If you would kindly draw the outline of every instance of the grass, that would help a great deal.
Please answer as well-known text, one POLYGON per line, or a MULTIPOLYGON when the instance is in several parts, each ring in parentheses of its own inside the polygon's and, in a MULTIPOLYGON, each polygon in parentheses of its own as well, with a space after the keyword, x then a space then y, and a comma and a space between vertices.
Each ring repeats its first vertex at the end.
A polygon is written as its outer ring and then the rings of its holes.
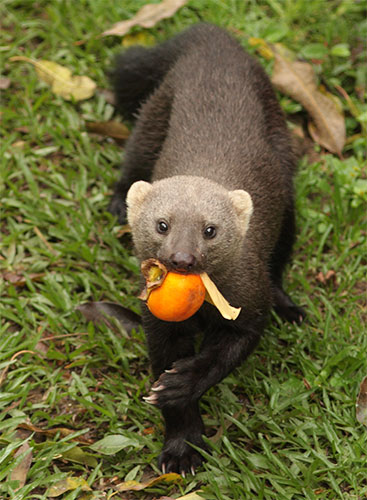
MULTIPOLYGON (((52 60, 69 67, 77 74, 89 74, 102 89, 107 87, 105 72, 121 41, 115 38, 98 38, 100 33, 118 20, 131 17, 145 1, 108 2, 96 1, 62 2, 3 0, 1 5, 3 77, 10 78, 11 86, 3 91, 0 157, 1 221, 0 268, 0 498, 47 499, 51 487, 67 477, 84 479, 92 491, 82 493, 82 484, 72 483, 62 498, 108 498, 122 480, 141 480, 158 474, 156 459, 162 443, 162 424, 159 412, 142 402, 151 384, 143 331, 127 334, 120 328, 96 327, 82 319, 74 307, 87 300, 109 300, 138 311, 139 271, 129 237, 117 238, 118 228, 106 209, 122 153, 120 145, 87 132, 84 122, 110 120, 114 110, 100 91, 90 100, 74 104, 56 96, 38 80, 31 65, 8 62, 15 55, 52 60), (112 434, 125 437, 119 452, 107 455, 93 449, 92 443, 112 434), (30 448, 33 456, 25 483, 19 490, 16 477, 30 448), (15 454, 23 442, 29 445, 20 456, 15 454)), ((302 159, 297 180, 298 240, 286 283, 291 295, 308 310, 308 321, 299 327, 279 323, 275 316, 261 344, 245 365, 209 391, 201 403, 212 451, 200 472, 178 484, 157 485, 139 492, 117 493, 115 499, 176 497, 200 488, 205 499, 367 499, 367 431, 355 419, 355 403, 360 381, 367 373, 366 298, 365 141, 360 129, 366 122, 363 82, 367 65, 361 45, 367 29, 361 2, 309 0, 253 0, 243 1, 195 0, 149 31, 158 42, 203 18, 234 31, 246 48, 248 35, 282 43, 302 57, 312 59, 320 79, 336 96, 335 84, 345 88, 358 112, 343 100, 348 137, 342 160, 314 146, 308 160, 302 159)), ((306 117, 299 105, 283 95, 279 98, 290 119, 306 117)), ((262 61, 269 72, 272 62, 262 61)))

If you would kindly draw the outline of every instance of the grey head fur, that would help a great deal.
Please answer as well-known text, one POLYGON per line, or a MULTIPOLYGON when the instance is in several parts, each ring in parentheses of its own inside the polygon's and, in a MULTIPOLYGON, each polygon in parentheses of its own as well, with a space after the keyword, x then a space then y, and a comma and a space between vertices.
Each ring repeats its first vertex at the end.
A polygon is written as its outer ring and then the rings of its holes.
POLYGON ((127 195, 128 219, 138 257, 142 260, 153 257, 169 265, 171 255, 180 252, 194 255, 196 263, 193 272, 209 272, 228 267, 228 262, 240 256, 253 208, 250 195, 244 190, 230 191, 215 182, 203 177, 191 176, 174 176, 150 183, 139 181, 132 185, 127 195), (162 220, 168 225, 168 231, 162 235, 157 229, 157 224, 162 220), (208 239, 203 234, 208 226, 215 228, 215 237, 208 239))

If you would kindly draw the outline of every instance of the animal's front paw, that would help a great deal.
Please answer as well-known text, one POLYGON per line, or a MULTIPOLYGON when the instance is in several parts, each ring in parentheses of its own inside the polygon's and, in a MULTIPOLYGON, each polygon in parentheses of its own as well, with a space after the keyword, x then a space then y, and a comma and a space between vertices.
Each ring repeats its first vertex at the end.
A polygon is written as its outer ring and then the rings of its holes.
POLYGON ((291 323, 300 324, 302 323, 306 316, 306 313, 302 307, 296 305, 296 304, 292 303, 291 305, 279 306, 275 307, 276 313, 283 319, 291 323))
POLYGON ((157 406, 162 409, 172 407, 180 408, 185 407, 192 401, 200 397, 196 389, 197 384, 195 381, 195 372, 193 372, 191 364, 188 360, 181 360, 174 363, 171 369, 164 372, 153 385, 150 393, 148 397, 144 398, 146 402, 157 406))
MULTIPOLYGON (((196 468, 200 466, 203 460, 203 456, 182 439, 180 438, 175 438, 167 440, 161 453, 158 459, 158 464, 163 473, 174 472, 181 474, 184 478, 187 473, 195 474, 196 468)), ((195 445, 204 448, 205 446, 201 437, 195 437, 194 439, 190 439, 195 445)))
POLYGON ((281 287, 274 288, 274 308, 277 314, 283 319, 289 322, 299 324, 305 319, 306 313, 302 307, 296 305, 288 295, 284 291, 281 287))

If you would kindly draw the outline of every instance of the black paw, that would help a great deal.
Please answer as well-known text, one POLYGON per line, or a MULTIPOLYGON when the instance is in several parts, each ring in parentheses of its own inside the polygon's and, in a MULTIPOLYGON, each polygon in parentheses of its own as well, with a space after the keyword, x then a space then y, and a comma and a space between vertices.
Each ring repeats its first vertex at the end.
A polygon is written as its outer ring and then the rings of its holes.
POLYGON ((304 309, 294 304, 291 306, 275 306, 274 309, 280 318, 291 323, 300 324, 302 323, 306 316, 304 309))
MULTIPOLYGON (((184 477, 189 473, 194 475, 196 468, 200 466, 203 461, 202 455, 193 448, 184 440, 180 438, 175 438, 167 440, 161 453, 158 459, 158 465, 163 473, 175 472, 180 474, 184 477)), ((190 439, 190 441, 197 446, 204 449, 205 447, 204 443, 201 437, 195 437, 194 439, 190 439)))
POLYGON ((301 324, 305 318, 306 314, 305 310, 301 307, 296 305, 286 293, 280 288, 276 288, 274 292, 274 309, 281 319, 285 320, 292 323, 301 324))
POLYGON ((195 374, 192 369, 191 363, 187 360, 180 360, 182 361, 175 362, 170 370, 166 370, 153 385, 150 393, 148 397, 144 398, 146 402, 155 405, 161 409, 173 407, 178 408, 186 407, 190 402, 199 398, 201 394, 198 394, 197 388, 197 384, 195 384, 195 374))

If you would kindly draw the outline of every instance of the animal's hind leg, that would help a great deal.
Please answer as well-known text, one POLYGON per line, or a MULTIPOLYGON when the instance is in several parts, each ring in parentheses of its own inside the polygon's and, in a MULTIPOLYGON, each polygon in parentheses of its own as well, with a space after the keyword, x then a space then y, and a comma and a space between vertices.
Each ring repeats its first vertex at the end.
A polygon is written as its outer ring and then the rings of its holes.
POLYGON ((290 258, 295 237, 295 220, 293 203, 286 211, 278 241, 273 253, 271 264, 271 276, 273 287, 273 305, 276 312, 281 318, 290 322, 301 323, 306 315, 305 311, 301 307, 296 305, 289 296, 283 289, 282 280, 284 269, 290 258))

